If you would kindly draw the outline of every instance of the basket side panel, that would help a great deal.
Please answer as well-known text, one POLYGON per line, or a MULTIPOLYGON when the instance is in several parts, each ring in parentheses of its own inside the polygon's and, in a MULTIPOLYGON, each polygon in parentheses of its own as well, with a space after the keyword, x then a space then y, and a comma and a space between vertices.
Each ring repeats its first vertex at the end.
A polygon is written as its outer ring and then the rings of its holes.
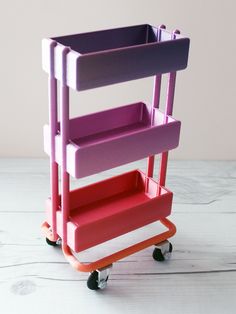
POLYGON ((129 49, 117 49, 112 51, 80 56, 77 60, 77 90, 84 90, 131 80, 142 78, 154 75, 158 73, 166 73, 181 70, 187 67, 189 44, 189 38, 183 38, 181 39, 168 41, 137 46, 129 49))

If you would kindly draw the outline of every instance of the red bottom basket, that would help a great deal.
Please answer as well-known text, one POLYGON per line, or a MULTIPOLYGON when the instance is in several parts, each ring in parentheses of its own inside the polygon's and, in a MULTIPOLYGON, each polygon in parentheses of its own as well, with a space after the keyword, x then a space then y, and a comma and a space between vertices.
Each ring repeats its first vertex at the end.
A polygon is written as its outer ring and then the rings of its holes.
MULTIPOLYGON (((79 252, 88 248, 104 242, 153 222, 169 216, 171 212, 173 193, 162 187, 152 179, 146 177, 144 173, 139 170, 136 170, 123 174, 74 190, 70 192, 70 208, 69 219, 67 223, 67 241, 70 248, 75 252, 79 252)), ((62 237, 62 221, 61 208, 59 207, 57 214, 57 234, 62 237)), ((51 199, 47 200, 47 222, 51 226, 51 199)))

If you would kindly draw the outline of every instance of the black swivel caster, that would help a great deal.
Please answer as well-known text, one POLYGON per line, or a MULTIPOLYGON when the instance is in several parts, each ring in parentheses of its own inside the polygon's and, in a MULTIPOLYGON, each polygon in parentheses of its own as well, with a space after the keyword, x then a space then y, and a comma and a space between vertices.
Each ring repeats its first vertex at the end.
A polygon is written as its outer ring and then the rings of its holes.
POLYGON ((46 239, 46 243, 51 246, 54 246, 55 247, 60 245, 61 243, 61 239, 59 239, 56 241, 52 241, 47 238, 46 239))
POLYGON ((47 238, 46 239, 46 243, 51 246, 57 246, 57 242, 56 241, 52 241, 47 238))
POLYGON ((112 265, 109 265, 108 267, 91 272, 88 278, 87 282, 87 286, 90 290, 94 290, 105 289, 107 285, 107 283, 109 276, 110 270, 112 265))
POLYGON ((156 247, 155 247, 152 255, 154 260, 161 262, 164 261, 169 258, 171 253, 173 249, 173 248, 172 244, 168 241, 164 241, 164 242, 157 244, 156 247))

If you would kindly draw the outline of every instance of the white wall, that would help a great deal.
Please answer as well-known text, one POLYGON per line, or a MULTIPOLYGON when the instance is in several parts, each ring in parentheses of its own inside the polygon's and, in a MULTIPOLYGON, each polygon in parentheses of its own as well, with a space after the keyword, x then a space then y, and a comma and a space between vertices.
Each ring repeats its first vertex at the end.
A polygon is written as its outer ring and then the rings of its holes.
MULTIPOLYGON (((236 46, 235 42, 236 22, 235 16, 236 2, 228 0, 223 1, 213 0, 181 0, 177 1, 151 0, 146 1, 136 0, 103 0, 95 1, 63 0, 9 0, 1 3, 0 10, 0 31, 1 35, 0 54, 0 156, 26 156, 39 157, 44 156, 42 145, 42 126, 48 120, 47 113, 47 76, 41 69, 41 38, 46 37, 104 29, 115 27, 146 23, 154 25, 166 24, 168 29, 179 28, 183 33, 191 38, 191 45, 188 70, 178 73, 174 112, 176 117, 182 121, 181 143, 179 148, 171 153, 171 157, 181 159, 236 159, 236 146, 235 142, 236 120, 235 88, 236 80, 234 73, 236 69, 236 46)), ((152 93, 152 78, 145 79, 84 92, 78 94, 72 92, 73 114, 84 114, 93 110, 98 110, 140 100, 149 100, 152 93)))

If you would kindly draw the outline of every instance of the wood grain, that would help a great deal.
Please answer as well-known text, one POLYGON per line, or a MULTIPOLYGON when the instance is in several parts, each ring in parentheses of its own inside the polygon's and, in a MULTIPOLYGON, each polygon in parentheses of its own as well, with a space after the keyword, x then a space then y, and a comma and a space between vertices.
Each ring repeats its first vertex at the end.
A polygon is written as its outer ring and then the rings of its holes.
MULTIPOLYGON (((86 313, 182 313, 195 314, 208 313, 231 314, 235 313, 236 303, 236 179, 236 162, 211 162, 181 161, 169 162, 167 187, 175 192, 172 220, 177 224, 177 234, 172 240, 174 247, 172 258, 164 263, 157 263, 151 257, 153 248, 149 248, 114 264, 107 289, 98 293, 88 290, 86 286, 87 274, 75 272, 66 262, 60 249, 47 246, 40 232, 40 225, 44 218, 44 203, 49 191, 48 161, 35 159, 1 159, 0 164, 0 289, 1 312, 5 314, 24 313, 86 313)), ((90 261, 163 230, 157 222, 141 229, 79 254, 79 258, 84 261, 90 261)), ((95 176, 83 179, 78 182, 71 180, 71 186, 84 185, 133 168, 145 169, 145 161, 113 169, 95 176)))

